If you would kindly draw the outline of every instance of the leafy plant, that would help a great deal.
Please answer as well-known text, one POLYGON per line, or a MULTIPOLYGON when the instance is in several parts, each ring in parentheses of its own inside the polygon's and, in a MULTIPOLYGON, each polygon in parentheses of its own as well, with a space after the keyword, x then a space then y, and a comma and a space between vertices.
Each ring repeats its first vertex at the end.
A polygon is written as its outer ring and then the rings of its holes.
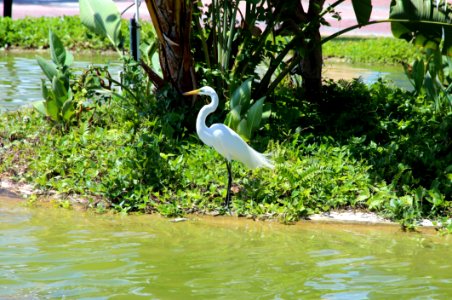
POLYGON ((243 82, 238 88, 233 91, 230 101, 230 111, 226 117, 225 124, 234 130, 246 140, 250 140, 254 131, 260 128, 261 124, 261 121, 268 119, 270 112, 269 106, 265 107, 264 104, 265 96, 255 101, 251 99, 251 90, 252 78, 243 82))
POLYGON ((102 36, 106 36, 114 46, 120 55, 121 55, 120 49, 122 44, 122 40, 120 28, 121 26, 121 20, 119 12, 113 1, 109 0, 79 0, 80 16, 82 23, 88 28, 94 32, 102 36))
MULTIPOLYGON (((272 104, 274 118, 262 127, 262 115, 268 114, 263 98, 256 97, 253 91, 249 74, 254 74, 256 62, 269 61, 270 85, 280 80, 295 61, 306 57, 296 42, 305 41, 302 32, 289 32, 289 38, 271 31, 290 19, 277 19, 283 14, 271 16, 261 2, 246 1, 251 13, 245 24, 235 23, 232 17, 241 14, 235 3, 221 3, 228 6, 225 29, 235 25, 232 35, 224 31, 223 57, 230 54, 228 66, 234 66, 237 76, 226 81, 227 91, 231 91, 230 112, 225 121, 248 137, 258 128, 263 128, 264 138, 256 142, 267 143, 274 153, 278 168, 276 172, 265 170, 249 171, 239 165, 237 169, 240 174, 233 189, 235 195, 234 207, 239 214, 259 218, 277 218, 285 222, 292 222, 311 214, 336 208, 366 208, 381 212, 411 228, 420 217, 445 218, 451 214, 452 177, 451 154, 452 111, 435 108, 427 92, 417 94, 390 88, 381 81, 369 87, 358 81, 325 82, 323 95, 315 105, 296 95, 300 90, 290 85, 278 88, 272 104), (253 29, 260 18, 271 17, 274 26, 262 35, 253 29), (283 59, 295 48, 301 55, 290 62, 283 59), (249 40, 249 44, 241 44, 240 33, 249 40), (228 50, 227 45, 232 38, 232 48, 228 50), (245 60, 253 53, 252 61, 245 60)), ((66 135, 51 135, 37 113, 25 110, 1 115, 0 142, 0 170, 16 178, 35 183, 45 190, 55 190, 65 194, 75 193, 90 198, 104 198, 111 202, 114 209, 124 213, 135 210, 147 212, 156 211, 166 215, 179 215, 185 212, 219 211, 223 197, 220 193, 225 188, 218 186, 226 172, 209 162, 215 158, 215 152, 205 147, 198 147, 197 141, 186 134, 182 121, 186 117, 183 110, 175 110, 171 101, 175 97, 171 88, 154 96, 138 63, 124 58, 123 85, 113 80, 104 69, 90 69, 77 78, 70 71, 68 54, 59 41, 51 36, 52 63, 40 59, 40 64, 49 81, 59 77, 62 82, 47 89, 51 95, 65 95, 78 113, 77 101, 89 100, 97 104, 98 118, 82 118, 76 126, 60 125, 66 129, 66 135), (200 166, 205 172, 200 176, 200 166)), ((442 59, 441 68, 436 57, 423 66, 443 84, 450 74, 450 61, 442 59)), ((154 43, 143 47, 149 55, 146 62, 157 69, 154 43)), ((221 77, 211 67, 212 77, 203 79, 215 82, 221 77)), ((213 32, 210 27, 205 27, 206 45, 213 32)), ((368 11, 368 5, 354 2, 360 10, 368 11)), ((61 112, 54 117, 62 124, 65 120, 61 112)), ((52 110, 47 111, 43 102, 43 111, 50 120, 52 110)), ((199 71, 208 74, 206 66, 199 64, 199 71)), ((366 14, 357 19, 362 23, 368 18, 366 14)))
POLYGON ((47 61, 39 56, 37 59, 38 63, 46 77, 50 82, 50 89, 47 85, 44 79, 42 79, 42 90, 44 101, 36 102, 34 103, 34 107, 42 114, 50 118, 56 124, 66 130, 73 120, 75 113, 75 105, 73 99, 73 94, 70 85, 70 81, 71 73, 69 68, 73 61, 73 57, 71 53, 67 52, 58 36, 50 30, 49 32, 50 50, 52 62, 47 61))
MULTIPOLYGON (((288 117, 295 113, 287 108, 294 101, 300 101, 292 89, 278 90, 279 99, 272 112, 276 117, 269 120, 261 133, 265 136, 259 142, 268 144, 278 166, 277 171, 261 170, 250 171, 238 164, 234 167, 238 174, 233 190, 235 194, 233 206, 238 215, 254 218, 270 218, 289 223, 319 212, 344 208, 369 209, 401 223, 407 229, 414 228, 420 218, 436 219, 446 226, 451 212, 452 179, 451 152, 452 113, 435 110, 433 104, 422 96, 389 87, 381 81, 369 87, 359 81, 349 82, 326 82, 328 97, 333 103, 315 105, 304 101, 302 110, 296 112, 297 117, 288 117)), ((101 198, 110 203, 112 208, 123 213, 134 211, 153 212, 169 215, 198 212, 220 212, 225 171, 210 163, 217 155, 213 149, 199 146, 198 140, 190 135, 174 140, 164 133, 160 110, 151 108, 151 113, 138 113, 122 99, 113 94, 110 100, 98 108, 102 122, 87 120, 69 128, 66 135, 54 135, 46 129, 45 122, 36 111, 22 110, 0 115, 0 171, 8 176, 37 184, 42 190, 54 190, 64 194, 76 194, 80 197, 89 199, 94 206, 101 198)))
POLYGON ((443 54, 452 55, 452 26, 450 23, 452 19, 452 11, 450 3, 444 0, 431 1, 419 0, 394 0, 391 4, 390 15, 392 32, 395 37, 404 39, 422 47, 434 49, 439 49, 441 44, 443 44, 442 48, 443 54))
MULTIPOLYGON (((49 47, 48 32, 49 28, 58 33, 60 38, 67 49, 74 51, 90 50, 103 51, 115 51, 116 49, 108 38, 104 35, 100 36, 82 24, 79 16, 63 16, 61 17, 27 17, 18 19, 0 18, 0 48, 39 49, 46 49, 49 47)), ((144 40, 150 41, 155 39, 147 33, 154 31, 152 25, 149 21, 142 20, 140 23, 144 40)), ((128 31, 127 20, 121 18, 120 36, 126 36, 128 31)), ((129 48, 129 39, 124 39, 124 47, 129 48)))
POLYGON ((404 64, 405 72, 413 86, 417 95, 425 95, 432 100, 437 111, 442 110, 448 110, 452 109, 452 60, 449 56, 442 55, 439 49, 426 49, 426 54, 425 56, 415 60, 411 65, 404 64))

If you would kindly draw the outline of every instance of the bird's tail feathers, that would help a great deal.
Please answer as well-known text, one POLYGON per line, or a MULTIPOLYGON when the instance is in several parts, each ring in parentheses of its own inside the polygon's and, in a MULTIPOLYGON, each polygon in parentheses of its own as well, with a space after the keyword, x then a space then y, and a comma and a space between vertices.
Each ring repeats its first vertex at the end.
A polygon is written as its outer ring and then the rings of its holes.
POLYGON ((257 151, 250 147, 249 148, 250 154, 250 158, 249 162, 248 167, 252 169, 262 167, 271 168, 269 169, 274 169, 274 163, 271 158, 273 154, 264 154, 257 151))

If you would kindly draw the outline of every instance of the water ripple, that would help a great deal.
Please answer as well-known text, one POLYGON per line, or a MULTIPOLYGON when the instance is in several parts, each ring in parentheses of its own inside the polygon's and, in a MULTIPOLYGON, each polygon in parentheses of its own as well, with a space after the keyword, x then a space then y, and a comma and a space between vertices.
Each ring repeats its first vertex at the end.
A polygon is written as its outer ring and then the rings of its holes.
POLYGON ((420 244, 418 235, 395 234, 377 230, 371 231, 358 226, 343 232, 337 226, 309 227, 273 227, 269 224, 243 222, 247 226, 237 225, 232 218, 223 224, 203 220, 174 224, 165 219, 149 216, 102 216, 58 209, 17 208, 17 203, 9 204, 0 199, 0 299, 43 299, 56 298, 95 299, 121 298, 170 299, 389 299, 447 299, 452 293, 452 272, 449 260, 450 242, 446 238, 424 236, 420 244))
MULTIPOLYGON (((45 76, 37 63, 35 55, 28 55, 13 53, 2 53, 0 56, 0 92, 0 111, 7 110, 14 110, 21 106, 28 105, 36 101, 42 100, 41 83, 41 79, 45 79, 45 76)), ((80 61, 74 63, 74 70, 81 67, 86 68, 89 64, 106 63, 113 59, 117 61, 117 57, 108 57, 100 56, 81 57, 80 61)), ((112 64, 113 73, 117 72, 118 68, 118 64, 112 64)))

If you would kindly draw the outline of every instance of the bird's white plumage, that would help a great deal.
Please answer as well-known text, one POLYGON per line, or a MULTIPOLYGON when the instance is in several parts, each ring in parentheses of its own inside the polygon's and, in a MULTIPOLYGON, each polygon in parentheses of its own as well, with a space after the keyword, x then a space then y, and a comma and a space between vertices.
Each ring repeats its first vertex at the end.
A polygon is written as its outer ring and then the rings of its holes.
POLYGON ((192 92, 186 93, 186 95, 193 94, 207 95, 211 97, 212 102, 203 107, 198 114, 196 126, 197 133, 200 138, 205 144, 214 148, 215 150, 229 161, 234 160, 239 161, 246 165, 247 167, 252 169, 260 167, 274 168, 273 164, 269 158, 250 147, 239 135, 226 125, 217 123, 207 127, 205 122, 208 115, 216 110, 218 103, 218 96, 214 90, 210 87, 205 87, 192 92))

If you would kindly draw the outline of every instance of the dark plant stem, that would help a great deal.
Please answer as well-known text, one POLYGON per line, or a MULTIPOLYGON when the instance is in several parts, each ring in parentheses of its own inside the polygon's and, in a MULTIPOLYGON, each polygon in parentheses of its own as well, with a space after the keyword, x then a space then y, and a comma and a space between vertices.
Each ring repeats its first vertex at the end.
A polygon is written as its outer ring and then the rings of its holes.
MULTIPOLYGON (((375 21, 371 21, 365 24, 357 24, 344 29, 337 32, 321 40, 321 44, 323 44, 343 34, 356 29, 361 28, 361 27, 379 23, 392 22, 388 20, 377 20, 375 21)), ((400 23, 400 20, 396 20, 399 21, 400 23)))
POLYGON ((152 68, 147 65, 143 60, 140 60, 140 64, 148 76, 149 79, 156 87, 158 89, 162 88, 165 84, 165 83, 164 79, 159 76, 156 72, 152 70, 152 68))
POLYGON ((268 87, 270 83, 272 75, 273 75, 278 67, 289 52, 289 51, 293 49, 297 42, 299 43, 301 41, 296 37, 294 37, 285 47, 278 55, 276 58, 271 60, 269 67, 259 85, 258 91, 260 91, 259 97, 263 95, 268 92, 268 87))
POLYGON ((232 179, 231 162, 227 160, 226 162, 228 173, 228 180, 227 193, 225 201, 225 208, 231 213, 230 207, 231 199, 231 193, 232 179))

